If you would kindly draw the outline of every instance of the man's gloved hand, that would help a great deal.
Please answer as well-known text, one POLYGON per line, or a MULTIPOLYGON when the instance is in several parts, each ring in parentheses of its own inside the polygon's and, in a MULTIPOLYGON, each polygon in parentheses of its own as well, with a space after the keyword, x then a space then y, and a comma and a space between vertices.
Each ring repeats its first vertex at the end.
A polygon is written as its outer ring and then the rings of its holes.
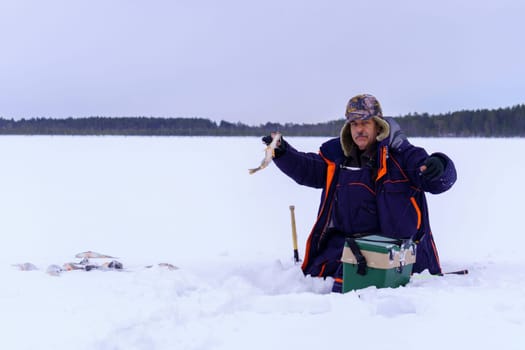
MULTIPOLYGON (((281 135, 281 139, 278 141, 277 146, 274 151, 274 159, 278 158, 284 154, 286 150, 286 143, 281 135)), ((273 140, 274 133, 270 134, 272 135, 269 135, 262 137, 262 141, 268 146, 273 140)))
POLYGON ((420 169, 423 175, 427 180, 432 181, 437 179, 443 175, 445 165, 444 162, 440 157, 436 156, 431 156, 427 158, 424 164, 420 169))
POLYGON ((267 146, 273 141, 273 137, 270 135, 269 135, 262 137, 263 144, 264 142, 267 146))

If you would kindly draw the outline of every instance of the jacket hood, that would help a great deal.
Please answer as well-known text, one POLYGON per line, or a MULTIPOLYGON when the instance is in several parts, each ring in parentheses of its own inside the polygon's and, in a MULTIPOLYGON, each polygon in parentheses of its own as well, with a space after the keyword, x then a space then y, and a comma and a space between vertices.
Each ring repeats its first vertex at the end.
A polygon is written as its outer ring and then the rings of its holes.
POLYGON ((385 117, 385 121, 388 123, 390 130, 388 137, 388 141, 387 144, 389 148, 394 149, 400 151, 406 140, 408 144, 407 138, 404 132, 402 131, 400 126, 394 118, 390 117, 385 117))

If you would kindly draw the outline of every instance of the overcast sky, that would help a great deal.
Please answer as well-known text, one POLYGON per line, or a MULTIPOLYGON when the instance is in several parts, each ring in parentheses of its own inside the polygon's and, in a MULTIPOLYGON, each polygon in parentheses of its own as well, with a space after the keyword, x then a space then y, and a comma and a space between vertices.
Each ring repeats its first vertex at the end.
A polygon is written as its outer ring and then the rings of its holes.
POLYGON ((346 102, 353 95, 365 92, 373 94, 380 100, 385 114, 395 116, 413 112, 444 113, 455 110, 505 107, 525 103, 525 0, 443 0, 437 1, 393 0, 263 0, 0 0, 0 116, 5 118, 115 116, 196 117, 257 125, 268 121, 306 123, 327 121, 343 117, 346 102))

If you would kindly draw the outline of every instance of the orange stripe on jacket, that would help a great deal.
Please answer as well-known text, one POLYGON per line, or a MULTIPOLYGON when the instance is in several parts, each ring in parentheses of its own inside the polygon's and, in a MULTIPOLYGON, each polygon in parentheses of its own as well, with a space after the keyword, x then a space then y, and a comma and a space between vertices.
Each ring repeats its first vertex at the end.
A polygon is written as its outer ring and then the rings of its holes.
POLYGON ((417 217, 417 229, 420 229, 421 225, 421 211, 419 207, 415 198, 414 197, 410 197, 410 200, 413 206, 416 211, 417 217))
POLYGON ((321 270, 318 275, 318 277, 323 277, 326 267, 326 263, 325 262, 322 266, 321 270))
POLYGON ((324 197, 321 209, 314 225, 306 242, 305 255, 301 268, 304 270, 308 264, 311 244, 311 240, 313 232, 313 230, 317 224, 321 216, 324 211, 327 200, 330 187, 334 178, 336 168, 336 164, 323 156, 322 152, 319 152, 320 155, 327 164, 327 171, 325 193, 325 197, 324 197))
POLYGON ((327 197, 329 191, 328 190, 330 187, 332 183, 335 173, 336 166, 335 162, 329 160, 323 156, 321 152, 320 151, 320 155, 327 164, 327 172, 325 190, 325 197, 324 201, 326 202, 327 197))
POLYGON ((376 181, 377 181, 385 175, 386 175, 387 171, 387 146, 383 146, 381 149, 380 156, 380 165, 377 176, 376 181))

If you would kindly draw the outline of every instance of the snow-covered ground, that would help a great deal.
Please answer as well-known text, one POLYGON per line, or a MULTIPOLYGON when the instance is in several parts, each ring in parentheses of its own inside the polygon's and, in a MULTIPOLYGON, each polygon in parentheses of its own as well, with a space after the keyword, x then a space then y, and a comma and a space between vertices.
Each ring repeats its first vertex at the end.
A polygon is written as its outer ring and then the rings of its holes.
MULTIPOLYGON (((436 196, 429 195, 431 222, 444 270, 469 269, 470 275, 437 277, 416 274, 405 288, 389 289, 370 288, 345 294, 330 294, 330 282, 304 277, 293 260, 289 204, 295 205, 300 254, 304 253, 304 243, 316 216, 320 191, 299 186, 280 173, 273 165, 251 176, 246 170, 259 164, 263 156, 263 146, 258 138, 62 137, 0 137, 0 232, 1 236, 0 349, 249 349, 392 348, 415 349, 525 349, 525 235, 521 202, 525 196, 521 178, 525 169, 522 159, 525 139, 411 139, 431 152, 444 151, 455 161, 460 179, 449 192, 436 196), (74 255, 87 249, 118 256, 127 271, 71 271, 54 278, 45 272, 48 265, 76 261, 74 255), (40 270, 19 272, 12 264, 33 262, 40 270), (180 267, 173 271, 155 265, 165 261, 180 267)), ((302 150, 316 151, 325 138, 287 138, 290 143, 302 150)))

